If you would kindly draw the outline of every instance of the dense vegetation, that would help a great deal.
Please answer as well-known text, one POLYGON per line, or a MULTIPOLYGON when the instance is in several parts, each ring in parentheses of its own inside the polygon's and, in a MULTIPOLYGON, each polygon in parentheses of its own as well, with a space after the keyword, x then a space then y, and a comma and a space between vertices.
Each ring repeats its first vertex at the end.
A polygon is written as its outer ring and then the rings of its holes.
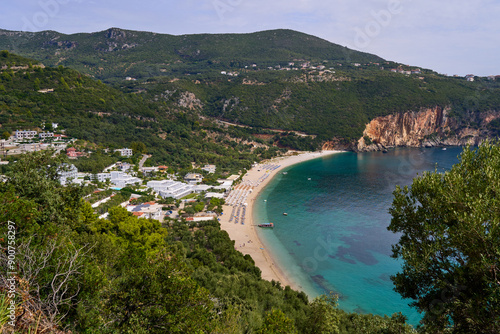
MULTIPOLYGON (((106 155, 104 148, 132 147, 135 161, 144 153, 153 154, 148 163, 163 163, 185 174, 192 164, 216 164, 220 173, 233 173, 247 168, 255 161, 277 155, 281 147, 313 150, 330 138, 359 139, 366 122, 377 116, 434 106, 451 106, 455 120, 474 128, 478 113, 500 110, 499 84, 480 79, 471 84, 460 78, 445 78, 425 69, 420 76, 406 76, 380 68, 400 66, 371 55, 354 52, 308 35, 283 30, 241 35, 210 35, 172 36, 112 29, 94 34, 61 35, 55 32, 23 33, 0 31, 0 49, 14 50, 56 67, 41 67, 38 62, 4 51, 0 52, 0 124, 7 135, 17 129, 48 129, 53 121, 69 136, 81 139, 75 145, 93 150, 94 154, 77 162, 80 169, 95 173, 119 157, 106 155), (306 70, 274 71, 293 62, 310 61, 336 68, 327 74, 306 70), (222 125, 213 119, 236 122, 239 126, 222 125), (238 76, 222 75, 221 70, 238 71, 238 76), (140 79, 123 81, 124 75, 140 79), (102 79, 107 85, 86 75, 102 79)), ((119 207, 109 208, 109 219, 99 219, 81 198, 94 190, 74 186, 62 187, 57 180, 56 167, 64 158, 54 160, 51 152, 28 154, 4 170, 9 180, 0 184, 0 239, 8 240, 8 230, 16 232, 17 327, 24 333, 37 327, 49 331, 66 330, 81 333, 412 333, 400 314, 384 317, 346 313, 337 309, 335 296, 322 296, 310 302, 304 294, 262 279, 251 257, 242 255, 216 221, 206 223, 168 222, 162 226, 156 221, 137 218, 119 207)), ((392 230, 408 234, 394 255, 406 256, 406 271, 394 280, 403 297, 415 298, 418 309, 430 313, 433 299, 449 292, 447 270, 462 284, 475 283, 473 287, 444 300, 437 318, 426 315, 423 330, 481 331, 499 327, 479 327, 486 322, 493 326, 498 309, 498 287, 494 279, 498 270, 496 204, 497 173, 498 161, 485 154, 464 164, 465 172, 450 176, 428 176, 414 192, 420 203, 437 205, 418 210, 426 224, 417 219, 405 220, 413 207, 408 190, 396 192, 392 230), (432 258, 400 251, 407 246, 444 256, 446 267, 423 273, 420 268, 434 269, 432 258), (414 232, 433 232, 424 245, 412 245, 414 232), (443 206, 447 200, 434 201, 435 194, 450 196, 452 210, 443 206), (457 263, 468 253, 473 261, 457 267, 457 263), (459 234, 452 240, 444 225, 459 234), (465 216, 472 225, 459 224, 465 216), (453 248, 434 248, 449 243, 453 248), (464 239, 468 248, 458 247, 464 239)), ((0 325, 6 325, 8 278, 2 273, 0 285, 0 325)), ((3 269, 8 266, 8 251, 2 247, 0 258, 3 269)), ((498 134, 500 123, 493 120, 486 130, 498 134)), ((104 208, 127 199, 126 190, 104 208)), ((198 211, 197 203, 187 209, 198 211)))
POLYGON ((175 96, 166 97, 164 92, 175 92, 179 94, 184 91, 192 92, 202 101, 203 107, 199 111, 212 117, 258 128, 265 128, 300 131, 317 137, 315 144, 337 137, 352 140, 360 138, 367 123, 375 117, 433 107, 451 107, 453 116, 464 125, 471 126, 479 113, 494 110, 500 110, 500 87, 497 82, 479 79, 475 82, 468 82, 461 78, 447 78, 431 73, 408 76, 371 67, 364 70, 337 70, 335 74, 329 74, 330 81, 320 81, 317 74, 301 74, 294 70, 295 76, 286 71, 266 71, 248 74, 244 73, 235 78, 227 79, 219 77, 203 76, 197 78, 199 84, 194 84, 190 78, 173 82, 159 78, 146 82, 131 83, 121 86, 131 91, 142 91, 147 96, 172 100, 175 96), (252 84, 244 84, 249 80, 254 80, 252 84), (296 80, 304 76, 303 82, 296 80))
MULTIPOLYGON (((8 181, 0 184, 0 237, 9 241, 7 231, 15 236, 15 287, 18 295, 8 297, 8 276, 3 271, 0 282, 0 328, 9 329, 7 308, 12 299, 16 306, 16 329, 22 333, 36 330, 55 332, 70 330, 74 333, 327 333, 411 333, 412 329, 404 323, 404 317, 396 314, 391 317, 349 314, 337 309, 335 296, 323 296, 310 302, 305 294, 262 279, 251 257, 236 251, 226 232, 221 230, 217 221, 202 223, 171 222, 161 226, 158 221, 138 218, 120 207, 110 208, 108 219, 98 219, 88 204, 80 199, 84 189, 74 186, 62 187, 57 179, 56 167, 59 162, 48 151, 28 154, 20 158, 8 175, 8 181)), ((2 268, 7 268, 9 258, 7 248, 1 248, 0 257, 2 268)))
POLYGON ((396 233, 401 233, 400 242, 392 248, 394 257, 400 257, 404 262, 402 271, 393 277, 396 289, 403 297, 413 299, 413 305, 425 314, 422 321, 424 331, 430 333, 500 333, 500 222, 499 218, 500 204, 497 194, 500 183, 500 146, 496 143, 485 142, 475 150, 465 149, 461 155, 460 162, 446 173, 428 172, 414 180, 411 187, 397 188, 391 210, 392 219, 389 229, 396 233))
MULTIPOLYGON (((126 105, 131 107, 124 111, 119 98, 100 96, 98 106, 107 111, 114 110, 112 123, 122 123, 126 133, 132 133, 143 142, 150 137, 150 132, 167 133, 169 138, 190 135, 189 140, 196 149, 208 150, 194 144, 206 138, 194 135, 199 129, 193 122, 212 129, 207 123, 187 116, 196 114, 253 127, 253 129, 239 128, 237 137, 246 138, 254 134, 272 134, 266 144, 302 150, 317 149, 327 140, 338 139, 348 142, 361 138, 365 125, 375 117, 401 112, 416 111, 429 107, 450 107, 459 126, 478 127, 480 113, 500 110, 499 82, 479 78, 469 83, 463 78, 449 78, 423 68, 420 74, 409 75, 390 72, 391 67, 411 71, 412 67, 384 60, 376 56, 354 51, 312 36, 289 30, 276 30, 247 34, 207 34, 176 36, 124 30, 114 28, 91 34, 66 35, 51 31, 32 33, 0 31, 0 47, 43 61, 47 65, 64 65, 112 84, 118 90, 133 94, 127 96, 126 105), (263 129, 274 129, 305 132, 310 137, 278 136, 263 129), (183 110, 187 118, 172 116, 171 110, 183 110), (141 105, 140 111, 134 111, 136 105, 141 105)), ((96 130, 94 120, 82 130, 86 133, 85 139, 99 136, 112 140, 109 129, 96 130)), ((498 127, 494 124, 483 129, 491 136, 498 134, 498 127)), ((161 159, 167 159, 174 149, 160 149, 161 159)), ((160 141, 149 139, 149 146, 160 147, 160 141)), ((220 136, 219 143, 228 146, 220 136)), ((88 118, 99 118, 98 113, 88 118)), ((120 134, 116 141, 126 136, 120 134)), ((246 150, 239 146, 238 151, 246 150)))
POLYGON ((242 68, 256 63, 260 68, 281 64, 285 65, 296 60, 340 62, 358 62, 381 61, 380 57, 348 49, 313 36, 290 30, 275 30, 246 34, 205 34, 177 36, 147 32, 131 31, 115 28, 89 34, 79 34, 67 35, 52 31, 33 33, 15 32, 0 30, 0 50, 9 50, 24 56, 42 60, 47 66, 64 65, 106 81, 124 80, 127 76, 140 79, 163 75, 167 76, 204 73, 211 73, 233 68, 242 68))
POLYGON ((277 148, 269 148, 260 140, 262 148, 254 153, 251 141, 256 139, 248 129, 230 127, 226 129, 217 126, 209 120, 200 119, 198 115, 186 109, 150 100, 144 100, 140 95, 124 93, 70 69, 60 66, 56 68, 44 68, 33 66, 30 60, 4 51, 0 55, 0 67, 6 67, 0 74, 0 122, 3 131, 10 132, 19 129, 42 129, 53 122, 58 123, 60 129, 64 129, 66 135, 101 145, 101 148, 121 148, 140 143, 149 154, 153 154, 152 162, 166 164, 175 168, 190 167, 192 161, 201 164, 217 164, 224 172, 235 171, 249 167, 253 162, 276 155, 277 148), (53 92, 39 92, 44 89, 53 89, 53 92), (15 68, 24 65, 23 69, 15 68))

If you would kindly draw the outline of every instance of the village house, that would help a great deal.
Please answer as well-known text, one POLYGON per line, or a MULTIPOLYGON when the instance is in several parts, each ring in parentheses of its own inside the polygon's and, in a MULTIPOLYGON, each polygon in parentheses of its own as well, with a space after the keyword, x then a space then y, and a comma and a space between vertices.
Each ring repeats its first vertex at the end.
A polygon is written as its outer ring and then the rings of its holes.
POLYGON ((144 175, 152 175, 152 174, 157 172, 158 170, 158 168, 156 167, 143 167, 142 166, 141 171, 144 175))
POLYGON ((153 219, 160 221, 162 220, 162 206, 153 202, 148 202, 143 204, 137 205, 129 205, 126 207, 127 211, 132 212, 132 214, 140 218, 153 219))
POLYGON ((201 168, 202 170, 212 174, 215 173, 216 169, 216 166, 214 165, 206 165, 202 168, 201 168))
POLYGON ((71 147, 66 150, 66 155, 71 159, 75 159, 82 156, 83 154, 83 153, 78 151, 73 147, 71 147))
POLYGON ((120 155, 125 157, 129 157, 133 155, 133 150, 128 148, 125 148, 121 149, 115 149, 114 152, 120 152, 120 155))
POLYGON ((17 140, 26 139, 34 139, 37 135, 38 134, 37 131, 23 130, 16 130, 14 134, 14 138, 17 140))
POLYGON ((52 138, 54 137, 54 133, 50 132, 43 132, 38 134, 39 138, 43 140, 47 138, 52 138))

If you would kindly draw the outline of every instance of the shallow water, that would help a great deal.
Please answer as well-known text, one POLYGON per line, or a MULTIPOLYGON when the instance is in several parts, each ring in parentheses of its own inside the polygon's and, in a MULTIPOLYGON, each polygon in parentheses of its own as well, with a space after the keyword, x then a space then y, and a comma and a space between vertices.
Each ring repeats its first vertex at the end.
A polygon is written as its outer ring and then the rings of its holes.
POLYGON ((339 305, 343 310, 385 315, 401 312, 407 316, 410 323, 416 324, 421 317, 416 311, 408 306, 409 300, 404 300, 394 291, 390 277, 400 269, 400 262, 390 257, 392 244, 397 243, 399 237, 386 229, 391 220, 388 210, 392 202, 392 193, 396 185, 409 185, 417 174, 436 169, 441 172, 456 164, 462 148, 449 148, 415 149, 407 148, 390 151, 386 154, 379 152, 357 154, 348 152, 304 162, 285 169, 286 175, 279 173, 260 194, 254 209, 255 218, 260 222, 274 222, 274 230, 258 230, 261 238, 288 276, 305 290, 311 297, 332 291, 340 295, 339 305))

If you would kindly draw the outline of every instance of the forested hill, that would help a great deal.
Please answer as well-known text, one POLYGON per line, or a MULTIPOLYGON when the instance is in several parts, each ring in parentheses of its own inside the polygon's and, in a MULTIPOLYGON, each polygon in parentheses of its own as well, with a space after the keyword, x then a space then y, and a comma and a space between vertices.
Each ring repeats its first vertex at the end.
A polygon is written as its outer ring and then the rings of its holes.
POLYGON ((218 126, 209 119, 205 119, 174 101, 169 103, 144 98, 137 94, 125 93, 99 81, 62 66, 54 67, 46 67, 40 63, 5 51, 0 51, 0 126, 3 133, 11 134, 16 130, 43 130, 46 124, 57 123, 67 136, 97 144, 102 148, 117 148, 128 147, 135 142, 144 144, 154 163, 167 164, 175 168, 190 167, 193 161, 202 164, 216 164, 228 171, 250 167, 253 162, 263 158, 269 158, 276 154, 277 148, 270 148, 261 140, 253 136, 250 130, 232 127, 226 128, 218 126))
MULTIPOLYGON (((441 137, 451 136, 465 128, 475 131, 477 139, 498 135, 500 127, 500 83, 498 79, 477 78, 472 82, 463 77, 447 77, 430 70, 383 60, 376 56, 351 50, 316 37, 290 30, 275 30, 246 34, 205 34, 177 36, 112 28, 102 32, 67 35, 52 31, 34 33, 0 30, 0 49, 12 50, 23 56, 39 60, 49 67, 68 67, 113 86, 115 90, 125 92, 132 104, 141 101, 157 110, 174 110, 180 108, 208 120, 221 120, 252 127, 249 134, 275 129, 306 133, 309 137, 290 135, 275 136, 278 132, 267 133, 274 139, 264 144, 303 150, 319 149, 323 143, 331 141, 346 143, 351 146, 362 137, 368 123, 378 117, 418 111, 431 108, 446 110, 453 126, 438 131, 441 137)), ((144 116, 151 117, 150 108, 139 107, 145 112, 144 116)), ((103 98, 107 104, 102 110, 119 107, 109 105, 109 99, 103 98)))
POLYGON ((122 79, 126 76, 141 78, 164 75, 206 72, 212 70, 218 70, 230 68, 239 68, 256 64, 261 67, 287 64, 296 61, 328 62, 332 65, 338 63, 359 63, 384 61, 380 57, 352 50, 316 37, 291 30, 274 30, 245 34, 201 34, 177 36, 112 28, 101 32, 66 35, 53 31, 46 31, 34 33, 0 30, 0 50, 5 50, 43 61, 47 66, 62 65, 70 67, 105 81, 112 81, 117 78, 122 79))

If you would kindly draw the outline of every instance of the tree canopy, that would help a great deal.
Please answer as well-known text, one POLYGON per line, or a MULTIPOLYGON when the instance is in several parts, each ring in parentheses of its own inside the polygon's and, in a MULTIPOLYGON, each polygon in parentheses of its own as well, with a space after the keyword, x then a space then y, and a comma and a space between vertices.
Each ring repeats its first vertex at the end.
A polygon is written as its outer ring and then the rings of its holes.
POLYGON ((455 333, 500 333, 500 327, 500 156, 500 147, 498 142, 486 142, 476 149, 466 148, 461 155, 459 163, 446 173, 427 172, 414 180, 411 187, 397 188, 390 211, 392 218, 389 230, 402 234, 399 243, 393 246, 393 257, 403 259, 403 270, 392 278, 395 284, 395 290, 405 298, 414 299, 413 305, 424 314, 422 325, 424 331, 435 333, 445 331, 455 333))

